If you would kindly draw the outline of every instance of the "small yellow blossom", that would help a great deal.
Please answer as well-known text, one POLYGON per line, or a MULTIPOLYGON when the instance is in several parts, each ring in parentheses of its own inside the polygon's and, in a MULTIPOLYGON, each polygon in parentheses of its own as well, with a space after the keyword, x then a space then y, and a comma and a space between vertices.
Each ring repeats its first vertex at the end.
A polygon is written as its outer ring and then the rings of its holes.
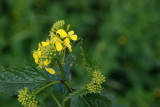
POLYGON ((34 51, 33 54, 34 60, 35 58, 35 63, 38 63, 39 59, 39 56, 37 51, 34 51))
POLYGON ((62 41, 57 37, 53 37, 51 40, 51 44, 55 45, 53 44, 55 44, 56 48, 57 51, 61 51, 63 47, 62 46, 62 41))
POLYGON ((51 31, 50 32, 50 39, 45 40, 47 41, 42 41, 42 42, 38 44, 38 50, 33 52, 33 56, 35 60, 35 61, 38 65, 39 68, 44 69, 50 73, 53 74, 55 74, 55 70, 49 67, 52 61, 53 57, 54 57, 61 54, 57 54, 61 51, 66 48, 68 48, 69 51, 72 52, 72 46, 71 41, 76 41, 78 37, 76 36, 78 35, 74 34, 74 31, 73 30, 69 31, 70 25, 67 26, 67 32, 63 29, 64 21, 62 21, 55 23, 53 26, 51 31))
POLYGON ((61 38, 67 37, 67 32, 66 34, 65 30, 61 29, 59 29, 56 33, 60 35, 61 38))
POLYGON ((42 42, 42 46, 44 47, 49 45, 51 43, 47 42, 42 42))
POLYGON ((55 70, 51 68, 46 68, 48 67, 44 68, 47 69, 45 70, 52 74, 55 74, 55 70))
POLYGON ((44 62, 44 65, 47 66, 51 63, 51 60, 46 59, 44 62))
POLYGON ((69 31, 71 32, 68 32, 68 37, 72 39, 70 40, 75 40, 73 41, 77 40, 77 35, 75 35, 73 30, 69 31))
POLYGON ((69 51, 72 52, 72 48, 70 43, 70 39, 74 41, 78 40, 77 39, 77 35, 75 35, 73 30, 69 31, 68 34, 62 29, 59 29, 57 32, 57 34, 59 34, 61 38, 65 38, 64 43, 65 46, 68 47, 69 51))
POLYGON ((70 41, 67 37, 64 41, 64 44, 67 48, 68 46, 69 51, 72 52, 72 48, 70 44, 70 41))

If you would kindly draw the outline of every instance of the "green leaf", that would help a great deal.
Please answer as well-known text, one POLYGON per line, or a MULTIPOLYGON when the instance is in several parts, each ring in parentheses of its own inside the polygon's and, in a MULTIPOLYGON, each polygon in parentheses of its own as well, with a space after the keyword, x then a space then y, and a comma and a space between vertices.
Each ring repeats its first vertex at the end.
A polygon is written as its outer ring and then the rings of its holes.
POLYGON ((14 68, 0 69, 3 71, 0 71, 1 72, 0 77, 0 91, 1 93, 5 93, 11 95, 17 94, 17 92, 25 87, 29 88, 30 89, 34 89, 47 83, 46 77, 44 76, 42 72, 39 72, 32 64, 31 66, 27 66, 22 68, 14 68))
POLYGON ((82 64, 83 68, 85 68, 85 69, 91 76, 91 72, 92 72, 100 68, 99 67, 99 66, 97 62, 89 57, 89 56, 84 50, 82 46, 81 47, 81 52, 82 54, 81 53, 82 57, 83 66, 82 64))
POLYGON ((67 96, 64 100, 65 101, 66 101, 71 98, 77 96, 82 96, 88 94, 90 92, 85 88, 81 88, 79 89, 75 91, 74 91, 67 96))
POLYGON ((111 105, 111 101, 106 97, 99 94, 88 94, 85 96, 79 97, 77 103, 76 102, 76 107, 113 107, 111 105))

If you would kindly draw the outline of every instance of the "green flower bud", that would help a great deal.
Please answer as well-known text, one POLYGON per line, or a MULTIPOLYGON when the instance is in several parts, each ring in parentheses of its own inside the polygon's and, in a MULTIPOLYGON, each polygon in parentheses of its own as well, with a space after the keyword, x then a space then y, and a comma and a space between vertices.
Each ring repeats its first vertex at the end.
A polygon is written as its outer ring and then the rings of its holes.
POLYGON ((37 106, 38 102, 39 101, 37 101, 34 93, 33 92, 31 93, 28 88, 25 87, 24 90, 19 91, 18 100, 21 104, 22 103, 23 106, 28 107, 37 107, 38 105, 37 106))
POLYGON ((86 85, 88 90, 91 92, 89 93, 97 93, 95 92, 99 93, 101 93, 99 92, 103 89, 102 88, 101 84, 106 81, 104 76, 101 74, 100 70, 96 70, 98 71, 94 71, 92 74, 92 79, 90 83, 86 85))

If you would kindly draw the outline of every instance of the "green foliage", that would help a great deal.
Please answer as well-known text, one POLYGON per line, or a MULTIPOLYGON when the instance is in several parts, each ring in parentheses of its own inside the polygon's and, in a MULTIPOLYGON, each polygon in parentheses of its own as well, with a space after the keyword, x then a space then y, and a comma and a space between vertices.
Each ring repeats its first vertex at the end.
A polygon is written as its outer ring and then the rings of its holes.
POLYGON ((12 68, 4 69, 1 71, 0 78, 0 92, 3 93, 1 92, 12 95, 17 94, 17 92, 25 87, 29 88, 30 89, 36 89, 36 88, 41 86, 47 83, 47 80, 45 76, 33 66, 27 66, 23 68, 12 68))
POLYGON ((76 102, 76 107, 113 107, 111 105, 111 101, 106 97, 99 94, 87 94, 87 95, 79 97, 77 103, 76 102))
POLYGON ((68 101, 67 100, 72 98, 76 96, 81 96, 85 95, 89 93, 88 89, 85 88, 87 87, 83 87, 81 88, 76 90, 70 93, 64 100, 64 101, 68 101))
MULTIPOLYGON (((115 95, 115 100, 113 104, 117 103, 123 107, 127 105, 131 107, 135 107, 135 103, 139 97, 140 102, 145 102, 149 106, 157 105, 154 107, 160 107, 160 102, 159 97, 154 96, 153 92, 155 88, 160 88, 159 80, 160 82, 160 35, 159 27, 160 16, 159 12, 160 8, 159 4, 159 0, 121 0, 123 1, 115 0, 66 0, 68 1, 48 0, 1 0, 0 3, 0 66, 8 67, 15 66, 24 66, 24 64, 28 64, 33 61, 31 52, 33 49, 37 49, 37 42, 47 37, 48 31, 52 25, 52 22, 62 19, 64 19, 72 25, 71 28, 74 27, 78 35, 82 36, 85 40, 84 46, 91 57, 95 59, 101 66, 101 71, 108 79, 104 86, 107 95, 115 95), (140 95, 137 91, 132 92, 138 88, 144 95, 140 95), (132 93, 137 96, 133 99, 132 93), (121 39, 122 35, 126 39, 121 39), (130 100, 125 96, 130 96, 130 100), (151 96, 146 97, 149 93, 151 96)), ((73 87, 79 87, 79 85, 90 80, 86 77, 87 73, 82 71, 83 69, 75 65, 71 70, 73 87)), ((14 106, 19 107, 19 105, 14 105, 15 97, 9 97, 4 95, 0 95, 0 100, 4 106, 14 106), (9 102, 13 102, 13 105, 9 102)), ((76 60, 80 55, 78 49, 74 51, 77 55, 76 60)), ((137 103, 136 107, 141 107, 143 106, 137 103)))
POLYGON ((83 47, 81 45, 80 50, 81 48, 82 61, 82 65, 85 69, 88 73, 89 71, 90 76, 92 74, 90 73, 96 70, 98 70, 99 66, 94 60, 89 57, 88 53, 84 51, 83 47))

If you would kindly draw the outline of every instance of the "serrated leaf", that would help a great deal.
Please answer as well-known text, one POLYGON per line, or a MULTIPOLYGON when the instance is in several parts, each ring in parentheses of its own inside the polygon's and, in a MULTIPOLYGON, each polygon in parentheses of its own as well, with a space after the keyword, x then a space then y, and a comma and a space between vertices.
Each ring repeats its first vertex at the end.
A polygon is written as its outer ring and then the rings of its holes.
POLYGON ((85 88, 81 88, 69 94, 64 100, 64 101, 68 101, 67 100, 72 98, 73 97, 78 96, 82 96, 88 94, 90 92, 85 88))
POLYGON ((113 107, 111 105, 111 101, 106 97, 99 94, 88 94, 85 96, 79 97, 76 104, 76 107, 113 107))
POLYGON ((99 66, 97 62, 89 57, 89 56, 84 50, 82 46, 81 48, 81 54, 82 52, 81 56, 82 54, 82 59, 83 65, 82 65, 89 74, 92 75, 90 73, 94 71, 95 70, 99 69, 99 66))
POLYGON ((47 83, 46 77, 40 72, 32 65, 31 66, 27 66, 22 68, 10 68, 4 69, 2 70, 1 68, 0 81, 0 92, 5 93, 11 95, 17 94, 17 92, 25 87, 29 88, 30 89, 34 89, 47 83))

